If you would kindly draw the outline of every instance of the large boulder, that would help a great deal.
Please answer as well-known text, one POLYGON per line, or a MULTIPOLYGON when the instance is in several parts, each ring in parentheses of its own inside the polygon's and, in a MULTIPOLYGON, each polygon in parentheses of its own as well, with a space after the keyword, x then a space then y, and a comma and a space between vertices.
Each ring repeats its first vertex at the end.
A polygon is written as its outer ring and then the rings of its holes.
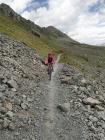
POLYGON ((100 101, 91 97, 87 97, 89 98, 83 99, 83 103, 87 105, 95 106, 96 105, 100 105, 102 103, 100 101))

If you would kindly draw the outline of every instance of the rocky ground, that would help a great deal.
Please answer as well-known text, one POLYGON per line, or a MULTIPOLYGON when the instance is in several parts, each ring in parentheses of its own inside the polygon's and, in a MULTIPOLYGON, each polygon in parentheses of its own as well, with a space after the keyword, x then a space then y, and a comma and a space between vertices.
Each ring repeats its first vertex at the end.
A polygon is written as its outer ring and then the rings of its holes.
POLYGON ((47 99, 50 100, 49 107, 47 107, 49 102, 45 102, 48 104, 46 104, 46 108, 48 108, 46 117, 45 118, 47 124, 46 128, 47 134, 44 139, 49 140, 47 139, 56 140, 105 140, 105 97, 101 89, 99 89, 96 81, 91 81, 84 78, 83 74, 82 74, 70 66, 60 64, 59 63, 57 72, 54 74, 54 78, 51 80, 54 81, 51 85, 49 94, 53 94, 53 96, 49 95, 50 97, 47 99), (52 138, 51 133, 55 137, 52 138), (53 107, 52 111, 51 107, 53 107))
POLYGON ((3 140, 58 140, 105 140, 105 102, 104 85, 99 87, 98 81, 85 79, 84 75, 72 67, 68 66, 64 64, 59 64, 55 65, 55 69, 52 76, 52 80, 50 82, 47 74, 47 70, 46 66, 42 65, 40 57, 36 54, 35 50, 30 49, 24 44, 10 39, 6 36, 0 34, 0 98, 0 139, 3 140))
POLYGON ((0 139, 4 140, 8 139, 13 140, 17 139, 20 140, 26 139, 28 140, 39 139, 40 135, 41 119, 41 114, 42 110, 41 103, 41 98, 44 91, 43 87, 47 78, 46 69, 42 64, 39 57, 35 52, 35 50, 33 50, 27 47, 23 44, 10 39, 7 37, 0 35, 0 130, 1 128, 0 135, 0 139))

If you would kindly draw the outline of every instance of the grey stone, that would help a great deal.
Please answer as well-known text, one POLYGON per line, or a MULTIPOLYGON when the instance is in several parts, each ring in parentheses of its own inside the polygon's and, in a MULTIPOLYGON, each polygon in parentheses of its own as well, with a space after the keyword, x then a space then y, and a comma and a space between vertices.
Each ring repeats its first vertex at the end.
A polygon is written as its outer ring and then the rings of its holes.
POLYGON ((28 107, 26 103, 21 103, 21 108, 23 109, 27 109, 28 107))
POLYGON ((99 93, 99 91, 96 91, 96 95, 100 94, 99 93))
POLYGON ((96 105, 95 108, 99 111, 104 111, 104 108, 102 106, 96 105))
POLYGON ((102 133, 98 133, 97 135, 97 139, 100 140, 105 140, 105 135, 102 133))
POLYGON ((90 105, 86 105, 88 112, 91 112, 91 106, 90 105))
POLYGON ((89 127, 90 130, 95 132, 96 130, 96 129, 93 125, 89 127))
POLYGON ((25 100, 26 96, 26 95, 22 95, 22 96, 25 100))
POLYGON ((90 127, 93 125, 92 121, 89 121, 88 124, 89 128, 90 127))
POLYGON ((83 99, 83 103, 86 104, 87 104, 92 106, 101 104, 102 103, 98 100, 91 97, 85 99, 83 99))
POLYGON ((86 92, 86 87, 82 87, 80 86, 79 90, 84 91, 82 92, 86 92))
POLYGON ((62 104, 57 105, 57 109, 58 109, 63 112, 67 112, 70 111, 70 103, 63 103, 65 104, 60 105, 62 104))
POLYGON ((14 103, 15 105, 19 105, 20 107, 21 101, 20 99, 15 97, 14 99, 14 103))
POLYGON ((0 100, 2 103, 5 99, 5 97, 4 93, 0 92, 0 100))
POLYGON ((5 107, 0 107, 0 112, 3 114, 5 114, 7 111, 5 107))
POLYGON ((89 86, 87 86, 87 90, 90 91, 92 90, 92 88, 89 84, 89 86))
POLYGON ((71 80, 72 79, 68 76, 64 76, 62 80, 61 78, 61 83, 64 84, 70 84, 71 80))
POLYGON ((87 83, 87 81, 84 77, 81 81, 81 85, 85 86, 87 83))
POLYGON ((6 78, 2 81, 5 85, 7 82, 7 78, 6 78))
POLYGON ((18 132, 17 132, 13 135, 18 136, 21 134, 18 132))
POLYGON ((0 85, 0 92, 4 92, 6 89, 5 85, 0 85))
POLYGON ((18 91, 14 88, 12 88, 11 91, 15 92, 18 91))
POLYGON ((0 91, 0 99, 2 99, 3 95, 2 91, 1 93, 0 91))
POLYGON ((4 105, 5 108, 9 111, 11 111, 13 109, 12 104, 10 101, 4 101, 3 105, 4 105))
POLYGON ((14 130, 15 128, 15 127, 14 123, 10 122, 8 127, 9 127, 10 130, 14 130))
POLYGON ((98 118, 91 116, 89 116, 89 119, 93 122, 97 122, 98 120, 98 118))
POLYGON ((29 102, 33 102, 33 99, 31 98, 27 98, 28 103, 29 102))
POLYGON ((104 122, 105 120, 105 112, 101 111, 99 112, 98 113, 98 118, 103 120, 104 122))
POLYGON ((97 123, 97 127, 98 126, 102 127, 102 122, 101 124, 100 119, 97 123))
POLYGON ((102 128, 105 129, 105 122, 103 125, 102 123, 102 128))
POLYGON ((6 83, 12 88, 18 89, 18 86, 15 80, 11 79, 13 80, 10 80, 6 83))
POLYGON ((8 128, 10 121, 9 120, 5 118, 2 125, 2 128, 6 129, 7 128, 8 128))
POLYGON ((12 118, 14 115, 14 113, 10 111, 9 110, 6 114, 8 117, 12 118))

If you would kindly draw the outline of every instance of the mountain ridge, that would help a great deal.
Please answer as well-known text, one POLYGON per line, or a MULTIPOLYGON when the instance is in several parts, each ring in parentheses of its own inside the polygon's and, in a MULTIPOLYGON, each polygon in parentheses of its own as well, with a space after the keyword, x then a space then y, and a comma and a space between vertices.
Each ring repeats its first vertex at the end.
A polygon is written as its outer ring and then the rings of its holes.
MULTIPOLYGON (((68 38, 69 41, 74 43, 78 43, 78 42, 72 39, 67 35, 64 33, 63 33, 58 29, 53 26, 43 27, 41 29, 41 27, 30 20, 26 20, 26 19, 15 12, 11 7, 6 4, 2 3, 1 5, 0 3, 0 11, 2 11, 5 15, 10 17, 14 20, 21 23, 21 22, 27 26, 29 30, 31 30, 32 33, 39 36, 40 37, 41 36, 40 31, 42 33, 49 33, 49 35, 50 35, 55 32, 56 32, 58 36, 65 38, 68 38)), ((43 34, 45 35, 47 34, 43 34)))

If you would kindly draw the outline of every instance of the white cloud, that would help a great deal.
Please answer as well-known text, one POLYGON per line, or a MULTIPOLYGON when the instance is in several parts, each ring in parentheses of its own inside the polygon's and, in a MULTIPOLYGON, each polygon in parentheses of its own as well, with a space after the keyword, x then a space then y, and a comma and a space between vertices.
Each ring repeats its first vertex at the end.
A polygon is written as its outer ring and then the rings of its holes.
POLYGON ((6 1, 4 0, 0 0, 0 3, 5 3, 11 6, 15 11, 19 13, 23 11, 28 5, 31 1, 32 3, 32 0, 6 0, 6 1))
POLYGON ((20 12, 28 6, 28 4, 33 0, 13 0, 15 1, 11 2, 10 6, 13 7, 14 10, 20 12))
MULTIPOLYGON (((24 11, 22 14, 22 16, 33 21, 37 24, 41 26, 47 26, 52 25, 58 28, 69 35, 71 37, 81 42, 92 44, 98 44, 105 43, 104 39, 105 37, 105 4, 104 0, 52 0, 48 0, 48 7, 41 7, 36 10, 33 9, 29 11, 24 11), (100 10, 95 12, 94 11, 89 12, 89 7, 93 6, 94 5, 99 6, 96 4, 100 1, 100 10)), ((7 0, 6 3, 10 5, 15 10, 19 12, 20 12, 27 7, 28 4, 32 2, 32 0, 7 0)), ((5 0, 0 0, 0 4, 2 2, 5 2, 5 0)))

